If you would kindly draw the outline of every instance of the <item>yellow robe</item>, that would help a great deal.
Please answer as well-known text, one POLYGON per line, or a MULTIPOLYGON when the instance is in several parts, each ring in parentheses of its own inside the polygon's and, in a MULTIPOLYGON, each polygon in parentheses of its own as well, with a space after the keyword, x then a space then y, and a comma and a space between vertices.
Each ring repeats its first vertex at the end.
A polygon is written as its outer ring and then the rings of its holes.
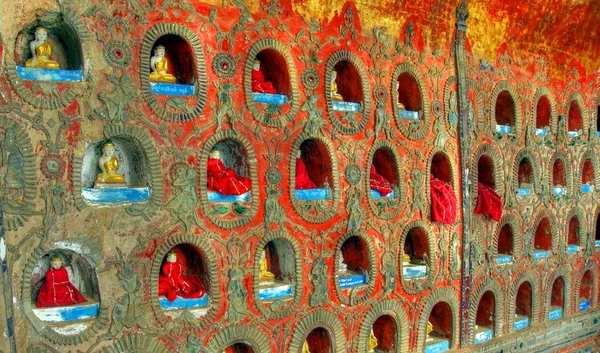
POLYGON ((374 334, 373 329, 371 329, 369 340, 368 349, 370 353, 372 351, 377 347, 378 343, 377 339, 374 334))
POLYGON ((273 273, 269 272, 268 267, 267 260, 265 257, 261 262, 259 266, 260 276, 260 281, 272 281, 275 279, 275 275, 273 273))
POLYGON ((331 83, 331 96, 332 100, 337 101, 344 101, 344 99, 342 95, 337 92, 337 84, 335 81, 331 83))
POLYGON ((106 171, 106 179, 103 183, 102 179, 103 173, 98 174, 96 180, 97 183, 114 184, 124 184, 126 183, 123 175, 117 173, 118 167, 118 160, 114 155, 109 161, 104 164, 104 167, 106 171))
POLYGON ((176 82, 176 77, 168 73, 168 64, 167 59, 163 57, 160 61, 156 62, 155 65, 157 72, 151 72, 149 76, 149 80, 153 82, 157 82, 174 83, 176 82))
POLYGON ((38 46, 35 50, 37 56, 35 65, 32 64, 33 58, 26 60, 26 67, 36 68, 55 69, 60 69, 59 63, 50 59, 52 50, 50 44, 46 42, 38 46))

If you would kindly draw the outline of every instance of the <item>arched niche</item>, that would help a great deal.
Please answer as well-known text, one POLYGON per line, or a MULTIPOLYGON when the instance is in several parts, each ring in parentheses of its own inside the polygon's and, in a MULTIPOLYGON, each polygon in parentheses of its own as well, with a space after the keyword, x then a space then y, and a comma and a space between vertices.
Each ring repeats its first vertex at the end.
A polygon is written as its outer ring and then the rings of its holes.
POLYGON ((548 315, 548 318, 550 321, 559 319, 563 316, 565 305, 565 282, 562 276, 557 276, 554 280, 552 284, 550 295, 550 307, 548 315))
POLYGON ((502 333, 503 323, 503 318, 502 311, 504 310, 503 291, 503 286, 494 278, 490 277, 486 277, 475 287, 472 296, 473 304, 469 310, 469 324, 471 332, 469 343, 481 344, 498 336, 502 333))
POLYGON ((402 262, 403 278, 406 279, 421 278, 426 277, 429 271, 429 255, 430 247, 428 236, 424 228, 418 227, 414 227, 409 230, 405 238, 404 238, 402 262))
POLYGON ((260 69, 263 74, 266 81, 271 82, 275 90, 275 94, 282 95, 288 97, 291 93, 291 89, 289 73, 285 57, 281 53, 274 49, 270 48, 266 48, 256 53, 255 60, 260 62, 260 69))
POLYGON ((220 353, 227 352, 227 348, 231 348, 234 352, 271 353, 271 341, 267 333, 261 330, 254 325, 234 324, 218 330, 216 334, 209 339, 209 342, 203 352, 212 353, 220 353))
POLYGON ((537 224, 534 234, 533 254, 534 258, 541 258, 548 257, 553 248, 553 229, 552 225, 550 221, 547 217, 543 217, 537 224))
POLYGON ((322 309, 318 309, 312 311, 303 317, 294 328, 288 350, 287 351, 291 353, 302 353, 304 345, 307 344, 310 352, 321 353, 334 353, 347 351, 347 340, 345 333, 344 326, 336 314, 322 309))
POLYGON ((564 151, 556 151, 550 160, 548 166, 550 174, 548 178, 549 184, 550 196, 555 198, 564 196, 572 192, 573 188, 572 167, 570 161, 569 154, 564 151))
POLYGON ((334 280, 336 292, 339 299, 344 305, 356 305, 361 303, 367 299, 373 293, 377 272, 375 252, 372 240, 369 236, 363 233, 353 234, 348 233, 338 240, 334 257, 334 280))
POLYGON ((533 196, 534 192, 535 178, 534 171, 530 157, 524 156, 519 160, 517 168, 517 184, 518 188, 517 193, 518 196, 533 196))
POLYGON ((352 62, 345 60, 340 60, 332 67, 337 72, 337 76, 335 82, 337 85, 337 92, 344 98, 343 102, 351 102, 360 104, 364 98, 364 94, 362 86, 358 84, 361 80, 359 72, 352 62))
POLYGON ((593 225, 594 233, 594 245, 596 249, 596 251, 600 250, 600 212, 597 211, 595 214, 595 217, 593 217, 594 227, 593 225))
POLYGON ((398 99, 396 105, 398 117, 409 119, 419 119, 419 115, 421 114, 423 106, 420 87, 415 77, 409 72, 401 72, 397 78, 397 93, 398 99))
POLYGON ((495 320, 496 314, 495 310, 496 306, 496 299, 493 291, 489 290, 484 292, 479 301, 475 319, 474 343, 482 343, 488 341, 494 337, 495 320))
MULTIPOLYGON (((216 143, 211 149, 211 151, 219 151, 219 157, 224 167, 233 171, 238 178, 250 179, 250 163, 247 152, 242 143, 234 139, 226 138, 216 143)), ((215 191, 208 191, 208 202, 231 202, 236 201, 249 202, 251 195, 251 187, 247 190, 239 195, 233 193, 235 200, 226 196, 232 191, 239 191, 243 189, 240 184, 236 188, 234 184, 231 191, 226 187, 222 188, 223 192, 215 191)))
POLYGON ((447 303, 442 301, 435 304, 431 310, 429 315, 428 324, 431 324, 432 331, 426 336, 425 343, 425 351, 435 351, 442 352, 449 349, 453 346, 452 340, 454 336, 453 331, 453 315, 451 306, 447 303))
POLYGON ((430 213, 432 221, 447 224, 453 224, 456 220, 457 208, 456 187, 455 182, 456 174, 449 157, 445 151, 435 149, 430 152, 429 165, 429 176, 426 183, 427 187, 426 190, 427 197, 430 204, 430 213))
POLYGON ((495 176, 494 167, 495 169, 494 163, 492 159, 489 155, 482 155, 478 160, 477 165, 478 177, 477 181, 487 186, 495 189, 495 176))
POLYGON ((473 177, 478 181, 472 184, 473 194, 473 201, 475 205, 473 213, 482 215, 483 219, 487 220, 492 219, 499 222, 502 213, 503 203, 500 190, 501 176, 501 172, 502 168, 495 165, 499 160, 494 149, 491 149, 489 145, 482 145, 476 155, 477 167, 473 177), (494 153, 492 156, 489 152, 494 153))
MULTIPOLYGON (((196 71, 196 65, 194 61, 194 52, 189 42, 183 37, 176 34, 169 33, 159 36, 152 45, 151 56, 154 56, 158 46, 163 46, 165 49, 165 58, 167 62, 168 74, 174 76, 177 84, 194 86, 198 74, 196 71)), ((152 92, 156 94, 165 94, 170 95, 172 94, 156 92, 152 88, 152 92)), ((150 66, 150 62, 141 64, 150 66)), ((192 88, 190 94, 194 93, 192 88)))
POLYGON ((382 300, 374 304, 365 315, 361 321, 361 325, 358 337, 358 351, 367 353, 374 343, 372 337, 373 335, 377 342, 375 352, 389 353, 404 352, 408 350, 408 322, 402 301, 388 300, 382 300))
POLYGON ((531 283, 527 281, 523 281, 518 287, 516 292, 515 303, 514 322, 513 329, 516 331, 524 329, 528 327, 532 324, 533 304, 533 296, 532 287, 531 283))
POLYGON ((391 198, 396 197, 399 183, 398 166, 395 156, 391 149, 386 147, 381 147, 375 151, 371 159, 370 176, 370 195, 372 199, 391 198))
POLYGON ((513 261, 515 242, 514 231, 512 225, 508 223, 503 224, 498 233, 497 252, 498 255, 496 259, 497 263, 508 263, 513 261))
POLYGON ((389 353, 397 352, 398 343, 396 335, 397 335, 397 326, 395 321, 393 317, 389 315, 382 315, 373 323, 372 328, 373 336, 375 337, 377 344, 374 349, 376 352, 389 353))
POLYGON ((552 166, 552 187, 553 185, 552 191, 554 195, 564 195, 566 186, 565 173, 565 167, 563 161, 560 159, 556 159, 552 166))
POLYGON ((580 221, 578 214, 572 214, 568 220, 567 229, 567 252, 572 253, 578 251, 582 243, 581 237, 584 235, 585 229, 584 225, 580 221))
POLYGON ((594 189, 596 182, 595 169, 592 160, 588 158, 583 161, 581 172, 581 192, 590 192, 594 189))
POLYGON ((325 328, 321 327, 317 327, 312 329, 307 336, 305 341, 308 346, 309 352, 322 353, 334 353, 332 345, 331 337, 329 331, 325 328))
POLYGON ((397 66, 392 74, 391 87, 391 91, 392 105, 397 124, 403 135, 412 140, 418 140, 424 137, 429 128, 430 112, 429 98, 424 77, 416 66, 410 63, 402 63, 397 66))
POLYGON ((584 125, 583 117, 579 102, 575 97, 569 102, 568 112, 567 129, 570 137, 575 137, 583 135, 584 125))
POLYGON ((321 200, 333 197, 333 177, 332 162, 327 145, 317 138, 309 138, 301 142, 295 160, 295 178, 294 195, 296 200, 321 200))
POLYGON ((540 86, 536 91, 532 107, 533 122, 535 125, 536 130, 536 135, 540 137, 544 137, 556 131, 557 117, 556 100, 554 95, 551 90, 544 86, 540 86))
POLYGON ((516 105, 514 100, 511 94, 508 90, 503 90, 497 95, 494 105, 495 103, 494 115, 496 127, 496 132, 501 133, 511 133, 515 130, 516 116, 516 105))
POLYGON ((593 275, 591 270, 586 270, 583 274, 581 278, 578 290, 578 299, 577 303, 579 312, 585 311, 593 304, 594 298, 594 282, 591 275, 593 275))
POLYGON ((235 343, 225 348, 224 353, 255 353, 255 352, 252 347, 244 343, 235 343))

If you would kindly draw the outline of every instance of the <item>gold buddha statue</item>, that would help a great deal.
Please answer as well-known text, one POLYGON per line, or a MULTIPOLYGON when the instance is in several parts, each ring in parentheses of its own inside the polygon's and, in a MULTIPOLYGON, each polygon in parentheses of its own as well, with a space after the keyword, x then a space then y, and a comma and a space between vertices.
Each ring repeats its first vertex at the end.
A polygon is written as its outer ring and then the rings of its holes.
POLYGON ((330 88, 331 94, 331 99, 335 101, 344 101, 344 99, 342 95, 337 92, 337 85, 336 81, 337 77, 337 72, 334 70, 332 70, 331 75, 331 84, 330 88))
POLYGON ((259 276, 259 281, 262 283, 273 283, 275 279, 275 275, 269 271, 265 250, 263 250, 262 253, 261 258, 261 262, 259 266, 260 275, 259 276))
POLYGON ((305 340, 303 344, 301 353, 311 353, 309 349, 309 347, 307 341, 305 340))
POLYGON ((403 262, 408 263, 412 260, 411 259, 410 255, 409 255, 405 253, 403 253, 403 262))
POLYGON ((378 346, 378 341, 376 337, 372 328, 371 328, 368 346, 368 351, 369 353, 373 353, 375 348, 378 346))
POLYGON ((433 326, 429 320, 427 323, 427 325, 426 330, 428 336, 432 331, 433 333, 433 326))
POLYGON ((35 33, 35 40, 30 42, 30 47, 32 54, 32 58, 27 60, 25 66, 31 68, 54 69, 60 69, 60 66, 58 62, 51 60, 52 48, 50 44, 47 41, 48 34, 46 29, 42 27, 37 27, 35 33))
MULTIPOLYGON (((397 109, 400 110, 406 110, 405 106, 404 105, 404 104, 399 101, 395 104, 397 104, 397 109)), ((399 82, 396 82, 396 92, 398 92, 399 88, 399 82)))
POLYGON ((96 180, 96 187, 98 187, 98 184, 117 184, 125 185, 126 183, 123 175, 118 173, 118 167, 119 163, 117 158, 114 155, 115 149, 115 145, 109 140, 103 144, 103 154, 99 159, 98 164, 102 172, 103 173, 98 174, 96 180))
POLYGON ((159 45, 155 48, 154 55, 151 59, 150 66, 152 71, 149 75, 149 79, 151 82, 176 83, 176 77, 168 73, 168 62, 165 56, 165 46, 159 45))

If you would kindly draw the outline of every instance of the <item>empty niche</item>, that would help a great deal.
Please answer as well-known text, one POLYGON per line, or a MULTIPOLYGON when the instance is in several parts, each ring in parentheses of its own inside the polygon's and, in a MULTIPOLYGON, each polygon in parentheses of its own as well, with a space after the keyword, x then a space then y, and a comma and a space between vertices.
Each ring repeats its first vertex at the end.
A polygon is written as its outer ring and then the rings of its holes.
POLYGON ((516 331, 521 330, 527 327, 531 324, 532 315, 532 306, 533 302, 532 291, 532 285, 527 281, 525 281, 519 285, 515 299, 515 311, 514 330, 516 331))
POLYGON ((307 336, 305 341, 303 345, 301 353, 332 353, 333 350, 330 333, 327 329, 321 327, 317 327, 312 330, 307 336))
POLYGON ((550 131, 551 107, 551 103, 547 96, 543 95, 538 99, 536 107, 536 122, 535 120, 536 128, 536 136, 546 136, 550 131))
POLYGON ((194 245, 190 244, 179 244, 168 251, 161 262, 160 273, 158 279, 158 293, 160 306, 166 315, 174 319, 180 317, 184 311, 190 312, 197 318, 206 315, 209 309, 209 296, 207 292, 209 285, 209 277, 207 263, 204 255, 202 251, 194 245))
POLYGON ((567 248, 567 252, 572 253, 578 251, 580 246, 580 223, 579 219, 576 215, 571 217, 568 224, 567 248))
POLYGON ((174 34, 167 34, 158 38, 153 44, 150 57, 150 62, 144 64, 149 66, 149 74, 150 88, 152 93, 160 95, 179 96, 190 96, 194 95, 195 91, 196 72, 195 71, 194 53, 189 43, 183 38, 174 34))
POLYGON ((331 161, 327 147, 323 142, 317 139, 308 139, 303 141, 298 150, 296 158, 295 171, 295 188, 294 195, 297 200, 322 200, 333 197, 332 183, 332 172, 331 161))
POLYGON ((259 271, 258 299, 266 301, 273 301, 279 299, 293 296, 293 287, 292 285, 295 280, 296 259, 293 246, 287 240, 279 238, 268 242, 262 250, 262 254, 260 258, 259 271))
POLYGON ((428 319, 427 330, 427 334, 425 344, 425 353, 442 352, 447 351, 452 345, 451 339, 453 335, 452 328, 452 311, 450 305, 445 302, 438 302, 432 309, 428 319))
POLYGON ((533 258, 544 258, 549 256, 552 249, 552 227, 550 221, 545 217, 540 220, 535 231, 534 238, 534 247, 533 258))
POLYGON ((369 280, 370 259, 368 247, 364 240, 358 236, 351 236, 345 240, 341 247, 340 254, 339 253, 338 279, 339 287, 342 289, 360 286, 366 284, 369 280))
POLYGON ((569 104, 568 119, 567 125, 568 131, 568 137, 577 137, 582 135, 583 131, 583 121, 581 112, 579 104, 577 100, 573 99, 569 104))
POLYGON ((40 81, 83 81, 83 53, 79 37, 74 28, 66 22, 61 12, 48 12, 41 19, 20 31, 17 36, 15 46, 15 61, 18 65, 17 70, 19 77, 25 80, 40 81))
POLYGON ((514 235, 513 229, 511 225, 507 223, 502 226, 498 234, 497 253, 496 262, 500 264, 504 263, 508 263, 513 261, 514 235))
POLYGON ((600 137, 600 106, 599 104, 596 108, 596 133, 597 137, 600 137))
POLYGON ((132 138, 124 136, 116 136, 109 139, 87 144, 82 164, 81 178, 82 192, 82 199, 93 205, 120 205, 127 203, 146 201, 150 198, 151 187, 150 182, 150 171, 146 156, 139 142, 132 138))
POLYGON ((531 161, 528 157, 524 157, 519 161, 518 170, 518 185, 517 196, 532 196, 534 193, 534 175, 532 166, 531 161))
POLYGON ((224 353, 255 353, 255 351, 248 345, 244 343, 236 343, 232 345, 231 345, 226 348, 225 347, 224 353))
POLYGON ((360 111, 360 107, 364 99, 364 96, 361 77, 356 67, 349 60, 341 60, 335 64, 331 73, 331 83, 330 92, 333 108, 334 111, 349 112, 356 112, 360 111))
POLYGON ((553 185, 552 191, 553 195, 561 196, 566 193, 566 188, 565 173, 563 161, 560 159, 556 159, 553 164, 552 175, 552 187, 553 185))
MULTIPOLYGON (((241 210, 245 207, 241 204, 250 202, 251 190, 250 168, 247 153, 243 145, 237 141, 232 139, 224 139, 214 145, 210 152, 207 164, 207 196, 209 202, 220 203, 234 203, 234 211, 238 214, 244 214, 241 210)), ((224 205, 215 209, 216 213, 227 213, 228 207, 224 205)))
POLYGON ((484 154, 479 159, 477 164, 478 172, 477 176, 478 180, 477 188, 478 192, 477 205, 473 212, 476 214, 481 214, 486 215, 499 222, 502 211, 502 200, 495 190, 496 186, 494 168, 494 163, 492 159, 489 155, 484 154))
POLYGON ((515 126, 515 103, 513 98, 507 90, 503 90, 496 98, 495 106, 495 110, 496 132, 504 134, 509 134, 514 130, 515 126))
POLYGON ((95 269, 96 265, 89 259, 73 251, 64 249, 56 249, 46 254, 39 259, 33 269, 31 279, 31 304, 34 314, 50 328, 59 333, 69 335, 77 334, 93 324, 94 320, 99 314, 99 288, 95 269))
POLYGON ((583 164, 582 172, 581 185, 581 191, 585 193, 592 192, 594 188, 595 184, 595 176, 593 164, 590 159, 586 159, 583 164))
POLYGON ((372 326, 371 336, 369 340, 369 348, 378 353, 390 353, 397 352, 398 339, 397 336, 397 329, 395 319, 389 315, 382 315, 376 320, 372 326))
POLYGON ((430 177, 431 214, 431 218, 433 222, 440 222, 446 224, 453 224, 456 218, 457 206, 457 201, 454 192, 453 183, 452 168, 449 159, 445 153, 440 151, 435 153, 431 160, 430 177))
POLYGON ((495 296, 492 291, 488 290, 482 296, 478 304, 475 322, 475 334, 474 343, 482 343, 492 339, 494 335, 495 319, 495 296))
POLYGON ((581 281, 579 289, 578 298, 578 311, 582 312, 588 309, 592 303, 593 292, 593 288, 592 271, 588 269, 583 275, 581 281))
POLYGON ((429 263, 429 243, 426 231, 420 227, 414 227, 407 232, 403 246, 402 268, 403 278, 405 279, 422 278, 427 276, 429 263))
POLYGON ((563 277, 559 275, 554 281, 552 285, 551 292, 550 303, 549 320, 555 320, 560 318, 563 316, 565 293, 565 283, 563 277))
POLYGON ((600 213, 597 213, 596 215, 595 228, 595 239, 594 244, 597 249, 600 248, 600 213))
POLYGON ((423 106, 420 88, 416 79, 410 72, 404 72, 398 75, 397 84, 396 88, 398 93, 398 100, 396 103, 398 117, 408 119, 415 120, 419 119, 423 106))
POLYGON ((251 86, 253 100, 258 103, 275 104, 279 105, 288 103, 288 98, 291 94, 290 76, 285 57, 275 49, 268 48, 262 50, 257 54, 253 64, 253 68, 251 72, 251 86))
POLYGON ((372 199, 390 198, 394 198, 398 192, 398 184, 399 182, 397 172, 398 168, 397 163, 391 150, 386 147, 378 148, 373 155, 369 173, 370 181, 370 195, 372 199))

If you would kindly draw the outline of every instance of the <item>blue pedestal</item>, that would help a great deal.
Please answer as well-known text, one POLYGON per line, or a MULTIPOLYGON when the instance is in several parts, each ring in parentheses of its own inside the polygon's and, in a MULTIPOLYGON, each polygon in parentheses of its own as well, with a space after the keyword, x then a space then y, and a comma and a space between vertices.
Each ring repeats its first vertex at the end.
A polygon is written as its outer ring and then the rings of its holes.
POLYGON ((516 331, 521 330, 529 326, 529 318, 521 316, 519 316, 515 319, 514 326, 514 330, 516 331))
POLYGON ((415 111, 405 110, 397 110, 397 114, 399 118, 407 119, 412 120, 418 120, 419 118, 419 112, 415 111))
POLYGON ((499 255, 497 256, 496 257, 496 263, 500 264, 504 264, 509 263, 513 261, 513 256, 509 255, 499 255))
POLYGON ((241 195, 223 195, 217 192, 209 191, 207 193, 207 197, 209 202, 249 202, 250 200, 250 192, 247 192, 241 195))
POLYGON ((360 274, 355 273, 351 271, 348 271, 347 274, 343 274, 339 275, 338 281, 340 288, 344 289, 345 288, 349 288, 358 286, 363 285, 367 283, 367 280, 366 275, 360 274))
POLYGON ((565 248, 568 248, 566 249, 568 253, 574 253, 576 252, 581 248, 577 245, 569 245, 565 248))
POLYGON ((551 321, 560 319, 562 317, 563 309, 559 307, 553 307, 551 311, 550 311, 548 315, 548 319, 551 321))
POLYGON ((594 187, 593 185, 583 184, 585 185, 581 185, 581 191, 584 193, 588 193, 593 191, 594 187))
POLYGON ((131 188, 109 189, 104 189, 82 188, 82 198, 86 201, 97 204, 120 203, 127 203, 140 202, 148 200, 150 196, 149 189, 147 188, 131 188))
POLYGON ((293 293, 291 284, 283 283, 279 282, 275 282, 274 284, 269 285, 259 284, 258 298, 262 300, 273 300, 292 296, 293 293))
POLYGON ((392 191, 391 193, 385 196, 382 196, 380 192, 376 190, 370 189, 371 198, 374 199, 390 199, 395 197, 395 194, 393 190, 392 191))
POLYGON ((477 344, 483 343, 492 339, 492 330, 491 328, 483 327, 479 327, 479 328, 475 330, 475 334, 474 343, 477 344))
POLYGON ((36 308, 34 303, 32 303, 34 313, 41 321, 48 322, 64 322, 82 320, 97 317, 99 312, 99 303, 90 303, 89 301, 80 305, 76 305, 63 307, 43 308, 36 308))
POLYGON ((594 243, 595 247, 600 247, 600 240, 595 240, 594 243))
POLYGON ((328 190, 326 189, 307 189, 303 190, 294 190, 295 198, 298 200, 322 200, 327 199, 328 195, 328 190))
POLYGON ((496 128, 496 132, 503 134, 510 134, 512 131, 512 127, 507 125, 498 125, 497 123, 496 128))
POLYGON ((536 136, 543 137, 547 136, 548 132, 548 130, 544 128, 536 128, 536 136))
POLYGON ((405 279, 420 278, 425 277, 427 274, 427 266, 425 265, 417 265, 404 262, 403 265, 403 276, 405 279))
POLYGON ((597 131, 596 133, 597 137, 600 137, 600 131, 597 131))
POLYGON ((440 353, 449 350, 449 341, 444 339, 431 339, 430 344, 428 339, 425 343, 425 353, 440 353))
POLYGON ((517 196, 532 196, 533 194, 533 190, 530 188, 518 188, 517 192, 517 196))
POLYGON ((579 132, 577 131, 568 131, 567 134, 567 136, 572 138, 577 137, 579 136, 579 132))
POLYGON ((346 112, 358 112, 361 106, 357 103, 349 102, 336 101, 332 101, 333 110, 335 111, 346 112))
POLYGON ((561 196, 565 195, 566 191, 567 190, 563 187, 553 187, 552 189, 553 195, 561 196))
POLYGON ((51 69, 29 68, 25 67, 21 67, 17 66, 17 73, 19 77, 25 80, 38 81, 68 82, 78 82, 83 81, 83 75, 81 70, 65 70, 59 69, 55 70, 51 69))
POLYGON ((585 311, 589 308, 591 304, 589 300, 585 299, 581 300, 580 299, 579 306, 579 311, 581 312, 585 311))
POLYGON ((178 296, 175 301, 171 302, 165 297, 160 297, 159 300, 160 307, 164 310, 180 310, 207 307, 209 303, 208 296, 206 294, 200 298, 195 298, 185 299, 178 296))
POLYGON ((258 103, 273 104, 281 105, 289 103, 288 102, 288 97, 284 95, 263 93, 253 92, 252 93, 253 101, 258 103))
POLYGON ((534 251, 532 255, 533 259, 541 259, 546 258, 550 256, 550 251, 548 250, 536 250, 538 251, 534 251))
POLYGON ((175 84, 169 83, 155 83, 151 82, 150 84, 151 92, 155 94, 161 95, 178 96, 190 96, 194 95, 194 86, 192 85, 175 84))

